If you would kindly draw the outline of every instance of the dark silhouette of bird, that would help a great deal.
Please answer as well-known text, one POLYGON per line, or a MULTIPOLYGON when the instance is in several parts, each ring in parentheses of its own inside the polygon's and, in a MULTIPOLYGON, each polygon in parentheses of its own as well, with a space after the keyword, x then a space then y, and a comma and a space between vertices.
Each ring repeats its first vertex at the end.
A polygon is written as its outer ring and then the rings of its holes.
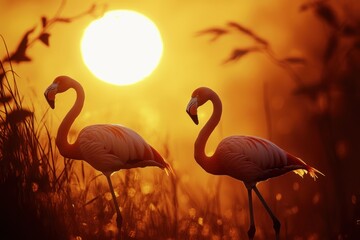
POLYGON ((55 98, 56 94, 64 92, 71 88, 75 90, 77 95, 75 103, 60 124, 56 138, 56 144, 62 156, 75 160, 83 160, 89 163, 91 166, 100 171, 106 176, 110 189, 114 203, 117 216, 117 227, 120 232, 122 224, 122 218, 116 198, 110 176, 112 173, 121 169, 126 169, 151 166, 155 166, 171 172, 172 168, 155 149, 151 146, 138 134, 134 131, 124 126, 112 124, 100 124, 88 126, 82 129, 74 143, 69 143, 67 139, 70 128, 76 118, 81 112, 84 102, 85 94, 81 85, 73 79, 67 76, 58 76, 46 90, 44 94, 51 108, 55 108, 55 98))
POLYGON ((253 213, 252 190, 254 191, 264 206, 273 221, 273 225, 277 239, 279 239, 280 227, 280 222, 269 207, 257 188, 257 183, 286 173, 292 171, 302 176, 307 173, 316 180, 318 174, 325 175, 311 166, 310 166, 300 159, 287 152, 268 140, 252 136, 229 136, 221 141, 212 156, 207 156, 205 152, 206 143, 210 135, 220 121, 222 110, 222 104, 218 95, 211 89, 204 87, 199 87, 192 94, 191 99, 187 106, 186 110, 196 125, 198 121, 197 109, 208 101, 211 101, 213 105, 213 112, 210 118, 200 132, 195 142, 194 151, 194 157, 197 163, 206 171, 211 174, 218 175, 227 175, 243 182, 247 188, 249 204, 250 218, 250 227, 248 231, 248 235, 249 239, 253 239, 255 234, 255 226, 253 213))

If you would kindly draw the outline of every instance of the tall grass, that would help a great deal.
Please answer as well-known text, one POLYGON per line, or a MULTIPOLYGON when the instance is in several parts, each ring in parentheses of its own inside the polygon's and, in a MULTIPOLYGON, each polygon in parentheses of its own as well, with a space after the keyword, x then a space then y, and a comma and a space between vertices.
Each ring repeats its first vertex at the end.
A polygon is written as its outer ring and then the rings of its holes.
POLYGON ((0 124, 1 139, 0 144, 1 148, 0 153, 0 192, 2 193, 0 205, 2 216, 0 225, 2 234, 6 238, 11 239, 44 236, 52 237, 53 235, 61 237, 61 232, 66 233, 66 228, 60 224, 55 224, 58 226, 55 230, 49 222, 57 214, 54 201, 50 201, 50 193, 54 192, 57 183, 63 179, 56 177, 54 162, 56 157, 52 140, 48 130, 44 125, 38 123, 35 118, 33 109, 23 107, 21 94, 18 91, 16 80, 16 75, 10 62, 9 69, 5 69, 3 62, 0 62, 1 66, 0 73, 1 77, 0 96, 1 101, 0 124), (46 140, 46 144, 40 144, 41 139, 46 140))

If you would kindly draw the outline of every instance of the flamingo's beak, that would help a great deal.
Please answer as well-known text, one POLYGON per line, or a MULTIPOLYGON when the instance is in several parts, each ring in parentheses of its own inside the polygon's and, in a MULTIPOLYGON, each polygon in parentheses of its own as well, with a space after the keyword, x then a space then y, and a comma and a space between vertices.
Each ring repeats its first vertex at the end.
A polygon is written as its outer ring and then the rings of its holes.
POLYGON ((199 121, 198 122, 197 108, 198 104, 197 102, 197 98, 195 97, 191 99, 187 106, 186 111, 189 115, 195 124, 198 125, 199 121))
POLYGON ((52 84, 48 87, 44 93, 44 95, 48 103, 53 110, 55 107, 55 96, 57 92, 58 83, 54 83, 52 84))
POLYGON ((198 125, 199 121, 198 120, 198 115, 190 115, 192 114, 188 112, 189 115, 195 124, 198 125))
POLYGON ((53 110, 55 107, 55 102, 56 101, 52 100, 47 99, 48 103, 53 110))

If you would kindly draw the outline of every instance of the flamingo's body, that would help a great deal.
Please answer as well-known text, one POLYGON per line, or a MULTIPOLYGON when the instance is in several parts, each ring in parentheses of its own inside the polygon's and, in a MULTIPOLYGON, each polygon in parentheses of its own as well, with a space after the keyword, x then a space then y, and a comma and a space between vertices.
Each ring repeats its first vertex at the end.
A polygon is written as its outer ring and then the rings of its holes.
POLYGON ((88 126, 81 130, 78 137, 74 143, 70 144, 67 139, 70 128, 72 124, 81 111, 83 106, 85 96, 83 88, 78 82, 67 76, 58 76, 45 92, 45 96, 52 109, 55 107, 55 94, 64 92, 71 88, 75 89, 77 95, 76 102, 65 117, 59 127, 56 139, 56 144, 62 156, 73 159, 82 160, 87 162, 96 169, 102 172, 107 178, 113 198, 117 215, 117 220, 119 231, 121 227, 122 219, 116 199, 110 177, 112 173, 121 169, 125 169, 150 166, 156 166, 166 170, 171 170, 170 166, 155 149, 150 146, 142 137, 132 130, 121 125, 109 124, 100 124, 88 126))
POLYGON ((251 136, 231 136, 222 140, 219 144, 215 153, 214 154, 213 159, 219 159, 218 173, 214 174, 228 175, 244 182, 249 187, 254 186, 257 182, 261 181, 284 174, 290 171, 293 171, 301 176, 308 171, 315 179, 316 177, 315 170, 304 162, 288 153, 270 141, 262 138, 251 136))
POLYGON ((96 169, 105 173, 109 172, 111 173, 123 169, 151 166, 157 166, 161 168, 166 168, 167 164, 156 150, 146 143, 142 137, 132 130, 126 127, 120 125, 102 124, 97 124, 82 129, 78 137, 77 141, 84 160, 96 169))
POLYGON ((194 156, 199 165, 209 173, 217 175, 227 175, 239 180, 243 181, 248 191, 250 214, 250 228, 248 232, 249 238, 253 239, 255 232, 252 203, 252 189, 256 193, 273 220, 276 237, 279 238, 280 223, 267 205, 256 186, 258 182, 293 171, 301 176, 308 172, 315 180, 317 177, 316 173, 323 174, 300 159, 288 153, 273 143, 268 140, 257 137, 249 136, 231 136, 224 139, 220 142, 213 155, 209 157, 205 153, 205 145, 210 135, 220 121, 222 110, 221 100, 215 92, 206 87, 202 87, 195 90, 189 103, 186 110, 195 123, 198 124, 197 109, 202 105, 209 100, 212 102, 214 107, 212 115, 200 132, 198 137, 195 142, 194 156))

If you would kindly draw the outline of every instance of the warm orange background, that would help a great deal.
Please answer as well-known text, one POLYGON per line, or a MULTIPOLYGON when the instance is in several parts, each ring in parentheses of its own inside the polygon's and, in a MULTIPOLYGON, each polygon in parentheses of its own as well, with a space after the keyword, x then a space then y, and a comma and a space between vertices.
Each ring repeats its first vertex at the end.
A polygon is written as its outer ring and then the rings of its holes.
MULTIPOLYGON (((268 138, 263 102, 263 83, 267 81, 270 91, 269 99, 272 110, 278 116, 272 127, 276 135, 275 142, 316 166, 321 166, 317 153, 308 148, 310 141, 304 139, 293 144, 288 141, 292 134, 301 134, 302 123, 307 117, 304 112, 308 106, 302 105, 292 108, 293 103, 300 100, 290 96, 294 83, 285 72, 272 64, 264 55, 257 53, 247 55, 237 63, 221 64, 233 47, 240 46, 244 47, 253 45, 253 41, 247 37, 234 34, 209 45, 210 36, 195 37, 196 32, 209 27, 225 25, 229 21, 238 21, 269 41, 278 55, 285 57, 294 54, 310 57, 310 66, 306 69, 300 68, 306 75, 306 80, 310 81, 318 76, 317 59, 312 59, 313 51, 321 51, 323 40, 322 34, 311 34, 323 31, 323 24, 316 19, 311 12, 300 13, 298 9, 300 1, 260 1, 255 4, 248 1, 96 1, 100 8, 104 3, 108 9, 130 9, 141 12, 153 20, 162 34, 164 45, 164 53, 158 68, 145 80, 137 84, 129 86, 116 86, 105 83, 97 79, 91 74, 82 61, 80 50, 80 42, 84 29, 93 19, 90 15, 68 24, 56 24, 51 30, 50 49, 37 42, 28 52, 34 61, 14 66, 19 77, 18 84, 27 101, 34 105, 38 119, 42 116, 48 107, 43 95, 44 91, 57 75, 68 75, 78 80, 84 87, 86 94, 85 104, 82 112, 71 129, 78 131, 84 126, 96 123, 120 123, 137 131, 150 143, 161 152, 164 143, 169 145, 174 166, 189 175, 189 182, 208 181, 209 176, 195 163, 192 154, 194 141, 201 127, 210 116, 212 108, 209 104, 200 110, 200 126, 195 126, 185 112, 185 108, 194 89, 199 86, 207 86, 213 88, 220 96, 223 102, 223 114, 221 123, 211 136, 207 149, 210 153, 223 137, 234 134, 255 135, 268 138)), ((60 2, 40 1, 1 1, 2 19, 0 29, 10 50, 15 49, 24 32, 36 24, 40 27, 40 16, 51 17, 58 9, 60 2)), ((75 99, 75 93, 70 91, 57 97, 55 111, 48 112, 48 122, 51 128, 55 130, 75 99)), ((72 16, 87 9, 91 4, 87 2, 68 1, 61 16, 72 16)))
MULTIPOLYGON (((245 197, 245 190, 242 184, 226 177, 218 177, 210 176, 197 165, 193 158, 193 144, 200 129, 210 116, 212 109, 209 104, 199 110, 200 126, 195 126, 184 110, 193 90, 199 86, 209 86, 218 93, 223 103, 223 113, 221 122, 210 138, 207 149, 210 154, 222 138, 232 134, 253 135, 269 138, 264 109, 263 83, 268 85, 268 102, 270 107, 272 120, 272 141, 303 159, 320 170, 324 170, 326 164, 320 142, 313 125, 308 123, 312 112, 317 110, 307 99, 292 94, 295 84, 286 72, 277 66, 261 53, 250 53, 235 63, 221 64, 234 47, 245 47, 253 45, 253 40, 244 35, 236 34, 226 36, 215 42, 209 43, 210 36, 195 36, 198 31, 215 26, 222 27, 229 21, 236 21, 249 28, 268 41, 278 57, 299 56, 307 59, 307 65, 295 68, 305 83, 316 82, 322 71, 319 56, 324 50, 327 31, 324 23, 314 16, 313 11, 299 12, 299 5, 305 1, 241 1, 237 0, 215 1, 204 0, 192 1, 162 0, 125 0, 121 1, 96 1, 98 5, 106 4, 108 9, 131 9, 142 13, 152 19, 159 29, 163 38, 164 52, 158 68, 142 82, 129 86, 116 86, 105 83, 95 78, 86 67, 81 59, 80 42, 85 27, 94 19, 90 16, 86 16, 69 24, 56 24, 51 30, 50 49, 39 43, 34 44, 29 50, 28 54, 34 61, 13 66, 19 76, 18 84, 26 102, 35 109, 39 120, 48 108, 43 92, 57 75, 68 75, 79 81, 84 87, 86 94, 85 105, 73 128, 76 132, 86 125, 98 123, 120 123, 135 130, 163 154, 166 143, 170 150, 170 162, 189 186, 202 186, 211 194, 215 180, 221 179, 223 183, 223 203, 232 202, 231 195, 239 193, 245 197)), ((30 0, 1 0, 0 5, 1 13, 0 30, 10 51, 16 48, 24 32, 36 24, 40 27, 40 16, 52 17, 58 8, 61 1, 30 0)), ((324 195, 317 195, 320 189, 327 187, 324 178, 315 183, 308 177, 302 180, 293 174, 288 174, 260 185, 260 191, 264 192, 264 198, 274 203, 276 193, 291 192, 297 180, 301 191, 308 189, 306 196, 299 196, 298 201, 324 203, 324 195)), ((55 110, 48 112, 47 123, 55 133, 60 122, 75 100, 74 92, 70 91, 57 96, 55 110)), ((83 11, 92 4, 88 1, 68 1, 62 15, 71 16, 83 11)), ((360 11, 349 0, 349 13, 360 11)), ((4 48, 1 44, 0 51, 1 56, 5 55, 4 48)))
MULTIPOLYGON (((281 113, 289 100, 293 101, 291 94, 293 83, 286 73, 272 64, 264 55, 257 53, 247 55, 237 63, 221 64, 233 47, 240 46, 244 47, 252 45, 252 40, 245 36, 228 36, 212 44, 207 44, 211 36, 195 37, 196 32, 212 26, 223 26, 229 21, 238 21, 269 41, 278 55, 285 57, 293 54, 310 57, 315 49, 320 52, 323 39, 321 34, 310 34, 315 30, 321 33, 323 25, 313 17, 311 12, 299 13, 298 9, 300 1, 263 1, 253 4, 246 1, 97 1, 98 5, 106 4, 108 9, 132 9, 143 13, 155 22, 162 34, 164 45, 164 53, 159 66, 150 77, 137 84, 123 87, 111 85, 98 80, 88 70, 81 59, 80 42, 84 29, 91 21, 93 17, 87 16, 68 24, 56 24, 51 30, 50 49, 37 42, 28 52, 34 61, 14 66, 19 78, 18 82, 21 92, 26 92, 25 99, 32 102, 40 116, 48 107, 43 95, 44 90, 57 75, 68 75, 78 80, 86 90, 86 100, 84 108, 74 125, 76 129, 88 124, 101 122, 120 123, 135 129, 156 146, 162 146, 158 143, 168 139, 176 159, 182 165, 193 164, 191 152, 193 143, 200 128, 194 125, 185 113, 185 108, 192 92, 197 86, 209 86, 219 94, 223 102, 223 115, 220 128, 214 132, 209 148, 209 152, 216 145, 220 138, 232 134, 246 134, 268 137, 263 107, 263 83, 267 82, 271 92, 269 101, 273 111, 283 115, 273 127, 280 139, 285 138, 293 132, 298 124, 294 121, 302 122, 303 116, 298 108, 281 113)), ((24 32, 36 24, 40 27, 40 16, 52 16, 59 7, 59 3, 44 1, 2 1, 0 6, 2 10, 1 32, 10 51, 16 48, 24 32)), ((55 112, 49 112, 51 124, 55 129, 74 101, 74 93, 68 92, 57 97, 55 112)), ((63 12, 63 17, 72 16, 87 9, 91 4, 68 1, 63 12)), ((317 59, 310 59, 311 66, 306 70, 306 80, 311 81, 320 73, 316 69, 317 59)), ((201 109, 200 123, 204 123, 211 113, 211 107, 201 109)), ((2 55, 6 53, 2 47, 2 55)), ((305 70, 300 67, 299 72, 305 70)), ((300 148, 298 154, 302 152, 300 148)))

